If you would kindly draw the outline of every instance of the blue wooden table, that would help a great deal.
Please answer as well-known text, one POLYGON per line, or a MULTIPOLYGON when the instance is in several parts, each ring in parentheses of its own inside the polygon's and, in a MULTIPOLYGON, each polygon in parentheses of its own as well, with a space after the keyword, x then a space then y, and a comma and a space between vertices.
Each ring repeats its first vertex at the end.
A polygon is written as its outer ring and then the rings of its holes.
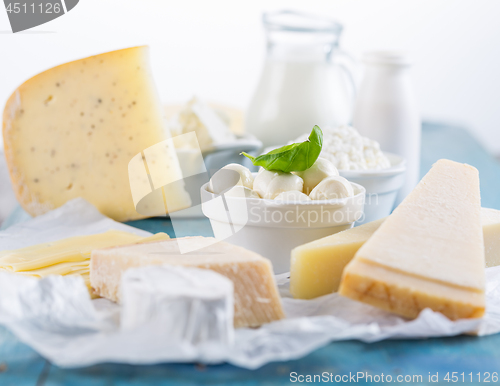
MULTIPOLYGON (((420 340, 397 340, 368 344, 352 341, 332 343, 299 360, 269 364, 255 371, 245 370, 226 364, 211 366, 196 364, 165 364, 150 366, 138 366, 106 364, 79 369, 62 369, 52 365, 27 346, 21 343, 7 330, 0 328, 0 386, 13 385, 169 385, 277 385, 295 383, 301 383, 297 377, 309 375, 342 376, 346 382, 359 372, 371 374, 373 382, 360 377, 357 383, 372 384, 383 375, 385 382, 390 374, 394 383, 401 380, 400 384, 420 383, 425 384, 450 384, 455 376, 459 383, 478 384, 488 380, 492 383, 500 383, 500 379, 495 380, 493 372, 500 374, 500 334, 484 337, 459 336, 451 338, 420 340), (448 372, 450 382, 444 380, 448 372)), ((468 132, 462 129, 435 124, 426 124, 423 128, 421 173, 425 174, 437 159, 446 158, 470 164, 479 169, 481 180, 482 206, 500 209, 500 164, 484 150, 468 132)), ((185 219, 178 230, 179 236, 194 235, 212 235, 208 221, 185 219)), ((133 222, 129 224, 153 232, 163 231, 175 236, 169 220, 157 218, 133 222)), ((21 221, 26 215, 18 209, 8 221, 6 225, 21 221)))

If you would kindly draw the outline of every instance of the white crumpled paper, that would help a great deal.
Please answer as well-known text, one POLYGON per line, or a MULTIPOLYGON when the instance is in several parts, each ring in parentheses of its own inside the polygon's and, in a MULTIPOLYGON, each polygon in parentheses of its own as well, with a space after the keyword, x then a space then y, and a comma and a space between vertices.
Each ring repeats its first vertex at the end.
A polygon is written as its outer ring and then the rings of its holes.
MULTIPOLYGON (((416 320, 409 321, 378 309, 332 294, 312 300, 297 300, 287 297, 287 280, 283 276, 277 277, 283 297, 283 303, 287 318, 255 329, 235 329, 233 342, 208 340, 196 343, 172 339, 158 321, 144 328, 126 329, 120 328, 120 306, 103 299, 91 300, 82 279, 77 276, 55 276, 39 279, 0 272, 0 322, 12 331, 16 336, 55 364, 64 367, 79 367, 105 362, 114 362, 134 364, 150 364, 162 362, 190 362, 215 363, 226 362, 249 369, 255 369, 269 362, 299 358, 332 341, 352 339, 371 342, 392 338, 421 338, 456 335, 473 331, 483 335, 500 332, 500 267, 487 269, 487 311, 484 319, 451 321, 439 313, 425 309, 416 320)), ((77 199, 56 210, 0 232, 0 250, 17 248, 76 235, 98 233, 109 229, 128 230, 144 236, 148 233, 115 222, 103 216, 87 202, 77 199)))

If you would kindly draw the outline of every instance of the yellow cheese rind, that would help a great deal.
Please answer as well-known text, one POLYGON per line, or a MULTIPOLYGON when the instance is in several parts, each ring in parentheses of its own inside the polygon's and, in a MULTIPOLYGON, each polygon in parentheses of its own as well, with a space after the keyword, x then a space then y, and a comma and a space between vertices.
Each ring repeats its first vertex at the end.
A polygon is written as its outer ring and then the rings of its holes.
POLYGON ((352 259, 360 247, 366 242, 382 223, 384 219, 375 221, 353 228, 335 234, 300 246, 292 250, 291 255, 290 288, 290 292, 294 298, 303 299, 311 299, 337 291, 340 284, 342 273, 345 267, 352 259))
POLYGON ((234 285, 234 296, 235 304, 234 323, 235 327, 254 327, 283 318, 284 314, 274 278, 272 267, 270 261, 255 253, 240 247, 210 238, 200 237, 181 238, 183 242, 189 242, 193 247, 194 252, 181 254, 176 239, 160 242, 98 250, 92 252, 90 267, 90 279, 93 290, 96 294, 114 301, 120 301, 120 283, 122 274, 129 268, 144 266, 169 264, 208 269, 215 271, 230 279, 234 285))
MULTIPOLYGON (((118 221, 132 220, 147 217, 136 211, 132 197, 128 173, 128 162, 145 149, 164 140, 166 136, 161 107, 150 69, 147 47, 135 47, 98 55, 57 66, 35 76, 24 83, 8 99, 3 115, 3 134, 6 159, 15 193, 20 204, 29 214, 36 216, 58 207, 75 197, 82 197, 98 208, 100 212, 118 221)), ((164 172, 174 175, 173 180, 181 179, 182 175, 177 159, 164 172)), ((165 207, 162 212, 155 215, 165 214, 165 207)))
POLYGON ((465 318, 475 318, 482 317, 485 310, 484 293, 447 285, 406 274, 402 282, 401 273, 360 260, 354 260, 343 277, 341 294, 354 300, 360 301, 403 316, 409 318, 416 318, 423 309, 428 308, 441 313, 453 320, 465 318))
POLYGON ((473 167, 446 160, 439 160, 410 194, 359 250, 344 271, 339 293, 410 318, 416 317, 420 311, 427 307, 440 312, 451 319, 467 317, 480 317, 484 313, 485 299, 484 247, 482 229, 478 171, 473 167))

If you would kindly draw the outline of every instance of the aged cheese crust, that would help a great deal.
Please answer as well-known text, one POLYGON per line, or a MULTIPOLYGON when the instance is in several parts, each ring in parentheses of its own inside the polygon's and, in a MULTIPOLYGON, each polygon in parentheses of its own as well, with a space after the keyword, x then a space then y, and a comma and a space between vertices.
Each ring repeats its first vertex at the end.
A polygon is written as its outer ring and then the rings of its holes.
MULTIPOLYGON (((3 133, 6 159, 15 193, 20 204, 31 215, 36 216, 58 207, 74 197, 82 197, 93 204, 104 214, 118 221, 125 221, 146 217, 136 212, 129 187, 128 164, 132 158, 143 150, 165 139, 165 131, 161 107, 150 70, 147 47, 135 47, 98 55, 57 66, 33 77, 20 86, 8 100, 3 113, 3 133)), ((181 176, 178 163, 170 168, 181 176)))
POLYGON ((270 261, 255 253, 221 241, 214 243, 215 239, 202 237, 181 238, 195 244, 200 248, 192 253, 180 254, 176 239, 163 242, 149 243, 121 248, 109 248, 92 251, 90 267, 90 275, 91 285, 96 294, 114 301, 120 301, 120 283, 122 274, 129 268, 142 266, 167 264, 188 266, 213 270, 230 279, 234 285, 234 294, 235 306, 234 321, 235 327, 255 327, 284 317, 280 297, 277 290, 270 261))
POLYGON ((484 293, 448 285, 409 275, 404 275, 404 282, 401 281, 401 273, 359 260, 353 262, 343 277, 341 294, 348 297, 409 318, 416 318, 423 309, 428 308, 441 313, 453 320, 465 318, 475 318, 483 316, 485 310, 484 301, 484 293))

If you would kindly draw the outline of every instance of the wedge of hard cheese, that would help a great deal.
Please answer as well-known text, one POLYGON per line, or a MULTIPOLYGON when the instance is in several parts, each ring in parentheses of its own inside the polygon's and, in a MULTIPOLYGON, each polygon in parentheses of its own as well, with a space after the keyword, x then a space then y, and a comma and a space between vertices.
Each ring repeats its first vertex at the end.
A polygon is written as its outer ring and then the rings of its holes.
MULTIPOLYGON (((359 249, 373 234, 380 226, 385 219, 381 219, 331 235, 300 246, 292 250, 291 257, 290 292, 295 298, 304 299, 310 299, 329 294, 338 290, 342 274, 345 267, 352 259, 359 249)), ((482 208, 481 213, 485 251, 485 259, 486 267, 500 266, 500 210, 486 208, 482 208)))
POLYGON ((294 298, 306 299, 310 299, 337 291, 340 284, 341 277, 345 267, 352 259, 358 250, 373 234, 377 230, 385 219, 381 219, 328 236, 294 248, 291 253, 290 288, 290 292, 294 298))
MULTIPOLYGON (((146 149, 164 140, 166 136, 160 103, 150 69, 147 47, 134 47, 90 57, 57 66, 33 77, 20 86, 7 101, 3 115, 3 133, 6 159, 15 193, 22 207, 34 217, 57 207, 76 197, 82 197, 98 208, 100 212, 118 221, 125 221, 146 217, 136 211, 129 182, 128 165, 132 158, 146 149)), ((162 165, 163 172, 171 177, 164 179, 174 181, 183 178, 174 152, 168 165, 162 165)), ((179 193, 180 207, 171 209, 181 209, 191 204, 179 193)), ((165 209, 162 204, 163 211, 151 215, 165 215, 165 209)))
POLYGON ((416 318, 422 309, 428 308, 442 313, 450 319, 471 318, 481 317, 484 313, 485 299, 484 247, 482 229, 478 171, 471 166, 446 160, 440 160, 361 248, 345 269, 339 290, 340 294, 410 318, 416 318))
POLYGON ((239 247, 212 238, 202 237, 181 238, 184 243, 189 243, 192 252, 181 254, 177 239, 172 239, 167 241, 98 250, 92 251, 90 267, 90 279, 93 290, 99 295, 114 301, 120 302, 120 283, 122 274, 129 268, 151 265, 178 265, 210 269, 223 275, 230 279, 234 285, 234 300, 235 306, 234 323, 235 327, 258 326, 284 317, 280 297, 278 293, 270 261, 255 253, 239 247))
POLYGON ((500 211, 495 209, 483 208, 482 211, 482 220, 485 249, 485 255, 486 267, 492 267, 500 265, 500 211))

